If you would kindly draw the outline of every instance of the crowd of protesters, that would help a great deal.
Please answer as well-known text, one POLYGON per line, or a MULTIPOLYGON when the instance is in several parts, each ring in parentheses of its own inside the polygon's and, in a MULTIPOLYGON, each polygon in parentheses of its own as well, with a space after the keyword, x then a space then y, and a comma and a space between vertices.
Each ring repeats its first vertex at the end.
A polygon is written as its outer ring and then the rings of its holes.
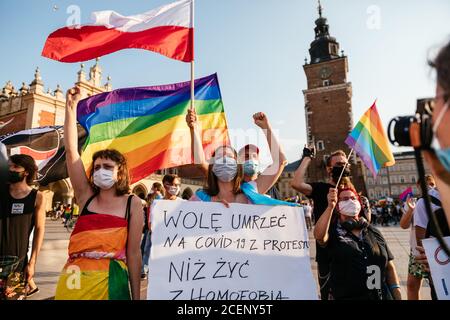
MULTIPOLYGON (((232 203, 297 206, 297 203, 284 202, 267 196, 283 171, 287 161, 266 115, 260 112, 253 116, 254 123, 264 131, 274 163, 263 171, 260 168, 259 147, 249 144, 238 151, 229 146, 217 147, 208 163, 202 148, 197 117, 194 109, 189 109, 185 122, 190 129, 193 157, 203 173, 206 181, 204 187, 194 192, 188 187, 181 192, 181 178, 174 174, 165 175, 161 182, 155 182, 149 194, 142 199, 131 194, 129 175, 126 158, 118 151, 109 149, 101 150, 92 155, 92 168, 86 172, 81 161, 77 142, 76 107, 80 97, 79 88, 75 87, 67 92, 64 139, 67 167, 80 212, 70 205, 58 207, 66 225, 73 215, 79 216, 70 238, 67 262, 60 275, 54 299, 140 299, 140 280, 151 272, 149 261, 151 246, 151 206, 158 200, 219 202, 228 207, 232 203), (79 268, 84 286, 79 290, 70 290, 67 285, 70 272, 74 267, 79 268)), ((444 236, 449 236, 450 204, 450 125, 449 103, 450 99, 450 42, 430 65, 437 70, 437 88, 432 123, 437 146, 422 153, 432 170, 432 175, 418 178, 426 179, 427 188, 419 199, 409 197, 405 202, 395 201, 374 202, 364 196, 351 182, 351 167, 345 152, 339 150, 330 153, 325 166, 327 181, 321 182, 307 181, 306 172, 315 154, 314 147, 305 147, 300 164, 293 177, 291 186, 309 200, 301 201, 307 229, 311 230, 316 242, 315 258, 318 266, 318 279, 321 300, 402 300, 399 279, 389 245, 377 226, 397 226, 410 230, 410 252, 407 285, 407 299, 419 299, 423 279, 429 282, 433 300, 436 295, 422 243, 423 239, 437 237, 436 227, 426 212, 425 201, 430 197, 432 211, 444 236), (380 273, 380 287, 368 287, 368 266, 376 266, 380 273)), ((12 155, 7 160, 7 183, 0 186, 0 299, 22 299, 38 290, 33 280, 36 263, 43 240, 45 227, 45 197, 33 185, 37 172, 36 163, 32 157, 25 155, 12 155)))

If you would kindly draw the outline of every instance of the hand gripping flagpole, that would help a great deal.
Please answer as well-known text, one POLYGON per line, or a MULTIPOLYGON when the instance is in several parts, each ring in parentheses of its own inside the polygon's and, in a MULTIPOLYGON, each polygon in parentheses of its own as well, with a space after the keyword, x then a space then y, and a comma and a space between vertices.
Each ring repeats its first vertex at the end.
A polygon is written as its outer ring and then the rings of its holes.
POLYGON ((342 178, 343 174, 345 170, 349 164, 350 158, 354 150, 353 147, 347 157, 347 161, 342 170, 338 180, 336 184, 335 190, 337 190, 340 182, 342 178))

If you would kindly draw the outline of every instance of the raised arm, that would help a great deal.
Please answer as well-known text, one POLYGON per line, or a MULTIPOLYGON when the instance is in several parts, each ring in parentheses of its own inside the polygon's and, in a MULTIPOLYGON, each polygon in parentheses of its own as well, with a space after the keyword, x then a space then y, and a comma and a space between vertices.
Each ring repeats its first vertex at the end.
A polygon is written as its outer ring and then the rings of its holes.
POLYGON ((415 205, 414 198, 410 197, 408 197, 407 202, 408 209, 404 213, 403 209, 401 209, 403 213, 401 218, 400 221, 400 227, 403 229, 408 229, 411 225, 412 220, 415 207, 415 205))
POLYGON ((337 203, 337 190, 330 187, 328 195, 328 206, 327 208, 316 223, 314 231, 314 236, 315 238, 321 246, 325 246, 329 239, 329 230, 332 214, 337 203))
POLYGON ((88 181, 85 171, 78 149, 78 139, 76 111, 78 102, 81 97, 80 90, 77 86, 68 90, 66 97, 66 105, 64 127, 64 140, 66 155, 66 164, 73 189, 74 187, 75 196, 79 201, 80 207, 83 207, 88 198, 93 194, 93 192, 88 181))
POLYGON ((291 187, 298 191, 307 196, 311 196, 313 189, 311 185, 305 182, 305 176, 308 168, 311 162, 314 151, 314 147, 309 148, 305 147, 303 153, 302 161, 298 169, 295 171, 294 176, 291 182, 291 187))
POLYGON ((273 133, 272 129, 267 117, 264 113, 260 112, 253 115, 254 123, 262 129, 266 137, 273 163, 264 170, 264 171, 256 180, 258 191, 262 194, 266 193, 277 181, 279 177, 282 173, 284 169, 287 164, 287 159, 277 138, 273 133))
POLYGON ((187 124, 190 129, 191 139, 191 145, 192 157, 194 164, 199 166, 206 177, 208 170, 208 163, 206 162, 202 142, 200 135, 200 130, 195 109, 189 108, 186 116, 186 120, 187 124))

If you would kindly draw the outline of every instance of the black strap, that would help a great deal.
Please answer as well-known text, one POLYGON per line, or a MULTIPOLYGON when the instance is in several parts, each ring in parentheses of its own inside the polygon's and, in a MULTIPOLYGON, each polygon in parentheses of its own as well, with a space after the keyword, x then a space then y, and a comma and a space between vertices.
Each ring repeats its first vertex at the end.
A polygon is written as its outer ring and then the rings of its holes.
POLYGON ((133 197, 133 194, 132 194, 128 197, 127 204, 125 218, 127 221, 129 226, 129 220, 131 215, 130 213, 131 205, 131 201, 133 197))
POLYGON ((83 215, 85 215, 87 210, 89 209, 87 209, 89 205, 92 201, 97 195, 97 193, 96 193, 90 197, 85 204, 82 211, 81 212, 80 216, 83 215))
POLYGON ((430 199, 433 204, 439 207, 442 207, 442 204, 440 200, 435 197, 430 195, 430 199))

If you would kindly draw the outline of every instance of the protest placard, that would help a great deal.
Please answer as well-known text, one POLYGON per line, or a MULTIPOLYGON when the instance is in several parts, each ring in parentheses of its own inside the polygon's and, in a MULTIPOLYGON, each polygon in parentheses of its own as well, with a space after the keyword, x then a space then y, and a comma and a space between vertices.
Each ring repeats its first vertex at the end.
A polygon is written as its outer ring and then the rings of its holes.
POLYGON ((220 203, 179 201, 155 201, 152 207, 152 245, 149 267, 148 299, 207 300, 276 300, 295 299, 314 300, 319 297, 311 269, 309 250, 310 245, 302 208, 298 207, 231 204, 229 209, 220 203))
MULTIPOLYGON (((435 238, 430 238, 422 241, 425 251, 429 265, 433 282, 437 296, 439 300, 450 300, 450 258, 446 254, 435 238)), ((450 237, 442 238, 450 248, 450 237)))

